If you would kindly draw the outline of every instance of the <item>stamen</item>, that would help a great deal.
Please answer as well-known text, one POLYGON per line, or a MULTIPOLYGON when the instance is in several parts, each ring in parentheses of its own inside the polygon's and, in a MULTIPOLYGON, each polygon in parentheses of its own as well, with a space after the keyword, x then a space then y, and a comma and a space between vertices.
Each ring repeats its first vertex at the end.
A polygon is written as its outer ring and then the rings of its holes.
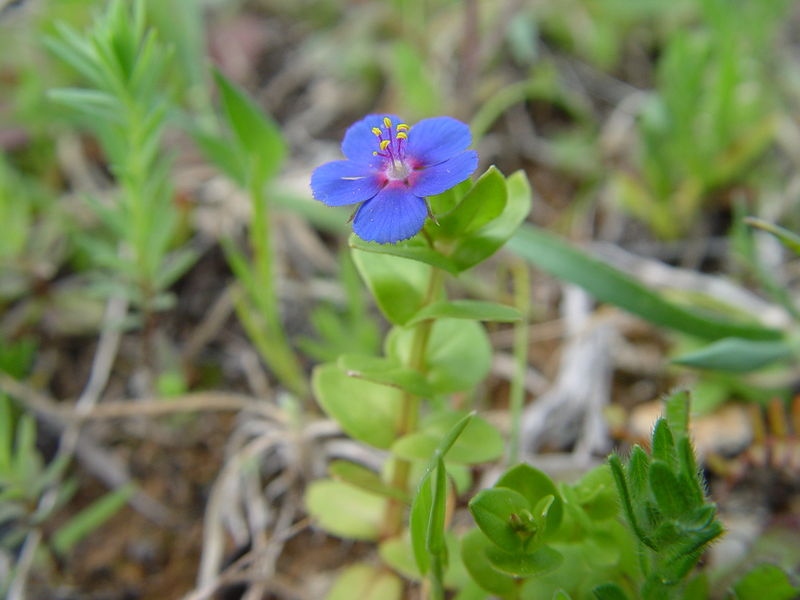
POLYGON ((392 124, 391 120, 387 117, 384 117, 383 122, 386 128, 391 129, 392 125, 392 124))
MULTIPOLYGON (((397 135, 396 133, 396 138, 399 140, 406 139, 409 137, 408 136, 405 132, 405 131, 398 131, 397 135)), ((398 130, 399 130, 399 126, 398 125, 398 130)))
POLYGON ((387 148, 390 144, 391 143, 390 140, 384 140, 380 142, 380 148, 382 151, 387 149, 387 148))
POLYGON ((404 123, 401 123, 396 126, 397 131, 400 132, 406 131, 410 128, 409 127, 408 125, 404 123))
POLYGON ((378 137, 381 137, 382 133, 382 131, 377 127, 373 127, 371 130, 372 133, 378 137))

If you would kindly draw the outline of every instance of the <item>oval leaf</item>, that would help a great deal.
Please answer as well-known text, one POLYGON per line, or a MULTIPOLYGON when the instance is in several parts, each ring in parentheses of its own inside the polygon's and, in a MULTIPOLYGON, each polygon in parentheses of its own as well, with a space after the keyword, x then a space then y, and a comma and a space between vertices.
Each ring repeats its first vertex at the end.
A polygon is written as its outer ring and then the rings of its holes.
POLYGON ((349 539, 374 540, 378 538, 383 523, 386 500, 378 496, 342 482, 328 479, 313 481, 306 490, 305 499, 307 510, 321 528, 333 535, 349 539))
POLYGON ((389 571, 365 564, 357 564, 346 568, 338 577, 334 585, 327 595, 325 600, 351 600, 355 598, 362 600, 398 600, 402 599, 403 583, 399 578, 389 571))
POLYGON ((399 420, 402 402, 402 392, 394 388, 350 377, 334 364, 326 364, 318 367, 313 372, 312 385, 315 396, 322 409, 331 417, 336 420, 345 432, 352 437, 379 448, 388 449, 394 441, 396 427, 399 420))

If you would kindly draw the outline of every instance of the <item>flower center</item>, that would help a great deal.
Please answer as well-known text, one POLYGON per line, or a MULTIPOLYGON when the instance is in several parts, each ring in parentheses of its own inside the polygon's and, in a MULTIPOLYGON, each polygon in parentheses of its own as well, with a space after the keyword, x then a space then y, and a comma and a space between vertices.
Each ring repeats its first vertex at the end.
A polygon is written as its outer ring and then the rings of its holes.
POLYGON ((405 160, 405 152, 408 136, 407 132, 409 128, 407 124, 399 123, 395 127, 389 117, 384 117, 383 122, 384 128, 374 127, 371 131, 378 139, 380 151, 373 151, 373 155, 383 157, 385 166, 384 170, 387 178, 391 180, 406 180, 411 170, 405 160))

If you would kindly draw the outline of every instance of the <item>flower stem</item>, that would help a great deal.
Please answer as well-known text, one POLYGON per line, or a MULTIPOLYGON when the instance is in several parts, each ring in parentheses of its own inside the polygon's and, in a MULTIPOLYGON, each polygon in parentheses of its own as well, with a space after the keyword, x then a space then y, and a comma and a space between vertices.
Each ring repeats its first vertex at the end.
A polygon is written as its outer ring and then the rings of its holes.
MULTIPOLYGON (((417 324, 414 329, 408 363, 408 367, 424 374, 426 370, 425 355, 434 320, 428 319, 417 324)), ((402 400, 401 413, 397 433, 398 438, 414 432, 417 428, 419 417, 420 397, 405 391, 402 400)), ((387 505, 385 520, 385 530, 384 534, 386 538, 394 537, 402 531, 404 506, 402 502, 391 498, 387 505)), ((434 267, 431 271, 425 297, 423 301, 422 308, 436 301, 440 294, 444 278, 444 272, 440 269, 434 267)), ((411 464, 408 460, 396 459, 394 467, 391 485, 396 488, 405 492, 408 488, 408 480, 411 464)))
POLYGON ((249 189, 253 211, 249 239, 253 254, 253 275, 257 284, 256 290, 257 297, 252 299, 258 308, 264 321, 268 343, 259 345, 263 358, 274 371, 277 377, 293 392, 302 398, 308 395, 307 384, 300 364, 290 345, 281 321, 276 290, 275 291, 274 260, 272 248, 268 203, 264 193, 264 182, 261 177, 250 176, 249 189))
POLYGON ((514 325, 514 342, 513 346, 514 360, 514 371, 511 383, 509 406, 511 425, 508 459, 509 466, 514 465, 519 460, 520 428, 525 393, 524 382, 528 351, 528 326, 527 313, 530 302, 530 295, 529 286, 530 280, 527 266, 521 260, 512 266, 511 271, 513 282, 515 304, 524 317, 514 325))

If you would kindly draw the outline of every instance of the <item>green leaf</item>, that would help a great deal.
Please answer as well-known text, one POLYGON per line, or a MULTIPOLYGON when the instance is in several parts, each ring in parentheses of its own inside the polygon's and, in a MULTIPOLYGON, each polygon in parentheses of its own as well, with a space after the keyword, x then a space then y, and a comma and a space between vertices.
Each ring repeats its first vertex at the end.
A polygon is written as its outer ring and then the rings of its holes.
POLYGON ((468 319, 481 321, 510 322, 521 320, 522 316, 518 310, 510 306, 491 302, 472 300, 455 300, 444 302, 435 302, 424 307, 408 321, 407 326, 429 319, 449 318, 460 319, 468 319))
POLYGON ((225 78, 219 71, 215 71, 214 76, 220 91, 226 119, 240 146, 257 166, 257 174, 261 182, 271 179, 280 169, 287 150, 279 128, 243 91, 225 78))
POLYGON ((503 573, 517 577, 528 577, 541 576, 551 572, 558 568, 563 563, 563 557, 559 552, 547 546, 545 546, 530 554, 508 553, 498 548, 491 547, 486 550, 486 554, 492 566, 503 573))
MULTIPOLYGON (((482 325, 476 322, 458 319, 438 319, 433 324, 427 346, 425 361, 427 369, 427 381, 441 394, 445 394, 472 389, 483 380, 490 370, 492 349, 487 335, 482 325)), ((412 343, 414 335, 413 328, 395 328, 388 335, 386 341, 386 354, 404 364, 409 364, 412 343)))
POLYGON ((320 527, 333 535, 349 539, 368 540, 377 540, 384 522, 385 499, 343 482, 329 479, 313 481, 306 489, 305 501, 308 512, 317 522, 320 527))
POLYGON ((555 591, 551 600, 572 600, 572 598, 568 593, 563 590, 560 589, 555 591))
POLYGON ((403 366, 394 360, 386 358, 361 355, 346 354, 339 357, 337 363, 340 369, 346 372, 348 376, 372 382, 397 388, 418 396, 429 397, 433 396, 436 392, 423 375, 417 371, 403 366))
POLYGON ((394 441, 402 404, 402 392, 394 388, 350 377, 334 364, 325 364, 315 368, 312 377, 312 385, 315 396, 320 405, 327 414, 336 420, 345 432, 353 438, 379 448, 388 449, 394 441))
POLYGON ((431 459, 421 479, 411 507, 409 527, 413 552, 421 573, 427 573, 430 565, 428 547, 428 538, 434 501, 431 474, 436 467, 437 470, 441 462, 455 444, 466 428, 474 419, 476 413, 472 412, 465 415, 456 421, 441 437, 434 451, 431 459))
POLYGON ((630 488, 631 500, 636 505, 643 505, 646 500, 648 495, 649 471, 651 460, 647 454, 639 445, 635 445, 631 452, 627 472, 627 480, 630 488))
POLYGON ((206 159, 240 187, 245 188, 247 184, 247 170, 240 149, 232 146, 230 141, 211 133, 199 130, 193 130, 192 135, 195 142, 206 159))
POLYGON ((366 284, 383 314, 392 324, 403 325, 422 307, 430 275, 431 267, 416 261, 383 254, 354 250, 352 254, 353 260, 362 278, 366 284))
POLYGON ((748 225, 770 233, 779 239, 782 244, 800 256, 800 238, 797 234, 775 224, 753 217, 747 217, 742 221, 748 225))
POLYGON ((789 600, 796 599, 800 593, 800 588, 793 586, 787 574, 780 568, 774 565, 764 564, 756 567, 750 571, 734 585, 734 592, 737 600, 789 600))
POLYGON ((381 244, 374 242, 367 242, 352 234, 349 239, 349 246, 354 249, 373 253, 389 255, 421 262, 444 270, 454 275, 458 275, 461 269, 447 256, 431 248, 424 239, 417 237, 394 244, 381 244))
MULTIPOLYGON (((432 211, 437 217, 442 216, 450 211, 457 205, 472 186, 472 181, 468 179, 440 194, 428 197, 427 200, 432 211)), ((435 223, 428 221, 425 227, 432 231, 431 235, 436 234, 432 229, 436 227, 435 223)))
POLYGON ((666 300, 660 295, 618 270, 605 263, 590 257, 583 252, 554 235, 534 226, 523 226, 509 243, 508 247, 531 263, 559 278, 581 286, 599 301, 613 304, 645 319, 654 324, 670 328, 701 338, 713 340, 728 337, 736 337, 755 340, 778 340, 784 335, 779 331, 754 324, 742 324, 694 312, 666 300))
POLYGON ((396 575, 385 569, 361 563, 347 567, 338 577, 332 588, 326 596, 326 600, 351 600, 355 598, 362 600, 401 600, 403 593, 403 583, 396 575))
POLYGON ((445 520, 447 493, 447 475, 444 463, 441 456, 439 456, 432 480, 432 488, 433 496, 429 515, 426 539, 426 549, 433 556, 446 556, 445 535, 445 520))
POLYGON ((531 503, 523 496, 514 490, 495 487, 481 491, 469 501, 469 509, 477 525, 489 540, 504 550, 514 553, 524 551, 529 541, 535 537, 536 529, 531 512, 532 508, 531 503))
POLYGON ((361 465, 345 460, 335 460, 329 464, 328 469, 329 473, 333 479, 344 482, 353 486, 374 494, 398 500, 402 502, 409 502, 409 498, 406 493, 385 483, 376 473, 361 465))
POLYGON ((439 218, 439 230, 433 229, 438 237, 458 238, 474 231, 485 225, 499 216, 505 207, 507 198, 507 190, 504 176, 492 165, 475 183, 457 206, 447 214, 439 218))
POLYGON ((671 363, 697 368, 742 373, 753 371, 779 361, 786 360, 794 357, 795 353, 792 347, 784 341, 759 341, 732 337, 728 337, 715 342, 703 348, 683 355, 673 359, 671 363))
POLYGON ((530 211, 531 203, 531 189, 524 172, 518 171, 506 179, 507 197, 505 207, 500 216, 474 231, 458 238, 450 255, 451 259, 463 270, 467 269, 481 262, 503 247, 523 222, 530 211))
POLYGON ((680 518, 686 515, 692 506, 686 490, 680 484, 677 478, 672 472, 667 464, 656 459, 651 465, 649 473, 650 485, 653 495, 657 501, 659 510, 668 517, 675 518, 680 518))
POLYGON ((486 552, 493 547, 491 543, 480 530, 474 529, 463 537, 461 547, 461 554, 464 565, 472 578, 481 588, 502 598, 512 598, 517 591, 517 586, 515 578, 497 571, 489 560, 486 552))
MULTIPOLYGON (((610 467, 627 521, 631 528, 642 543, 652 548, 652 543, 642 529, 635 511, 631 493, 622 463, 618 455, 615 453, 608 457, 608 463, 610 467)), ((641 504, 637 503, 636 508, 643 505, 643 499, 641 504)))
POLYGON ((535 506, 543 498, 549 495, 554 496, 554 501, 547 514, 547 528, 542 534, 546 538, 550 537, 556 533, 561 523, 563 515, 563 502, 559 493, 552 481, 545 473, 526 464, 520 464, 506 471, 496 483, 494 487, 501 487, 510 489, 519 493, 527 499, 531 506, 535 506))
POLYGON ((433 503, 433 486, 430 471, 426 471, 422 478, 413 499, 409 517, 409 527, 412 548, 415 560, 420 572, 425 576, 430 568, 430 556, 427 549, 427 538, 431 511, 433 503))
POLYGON ((82 510, 57 530, 52 539, 53 548, 63 555, 67 553, 77 543, 98 528, 124 506, 127 501, 136 491, 135 485, 131 483, 106 494, 82 510))
POLYGON ((684 390, 680 390, 671 394, 665 401, 665 416, 670 429, 676 438, 680 439, 689 435, 690 400, 688 391, 684 390))
POLYGON ((653 459, 662 461, 672 469, 677 468, 677 457, 674 439, 667 422, 665 418, 659 418, 655 425, 652 436, 652 455, 653 459))
POLYGON ((598 600, 629 600, 628 597, 622 589, 617 585, 612 583, 608 583, 597 587, 593 591, 594 597, 598 600))
MULTIPOLYGON (((448 461, 466 464, 474 464, 488 462, 502 456, 504 448, 503 438, 497 429, 481 418, 475 416, 469 422, 447 453, 448 461)), ((459 412, 448 412, 441 414, 437 414, 425 419, 417 432, 399 438, 392 446, 392 451, 397 457, 409 460, 428 460, 434 455, 444 436, 464 415, 459 412)))

